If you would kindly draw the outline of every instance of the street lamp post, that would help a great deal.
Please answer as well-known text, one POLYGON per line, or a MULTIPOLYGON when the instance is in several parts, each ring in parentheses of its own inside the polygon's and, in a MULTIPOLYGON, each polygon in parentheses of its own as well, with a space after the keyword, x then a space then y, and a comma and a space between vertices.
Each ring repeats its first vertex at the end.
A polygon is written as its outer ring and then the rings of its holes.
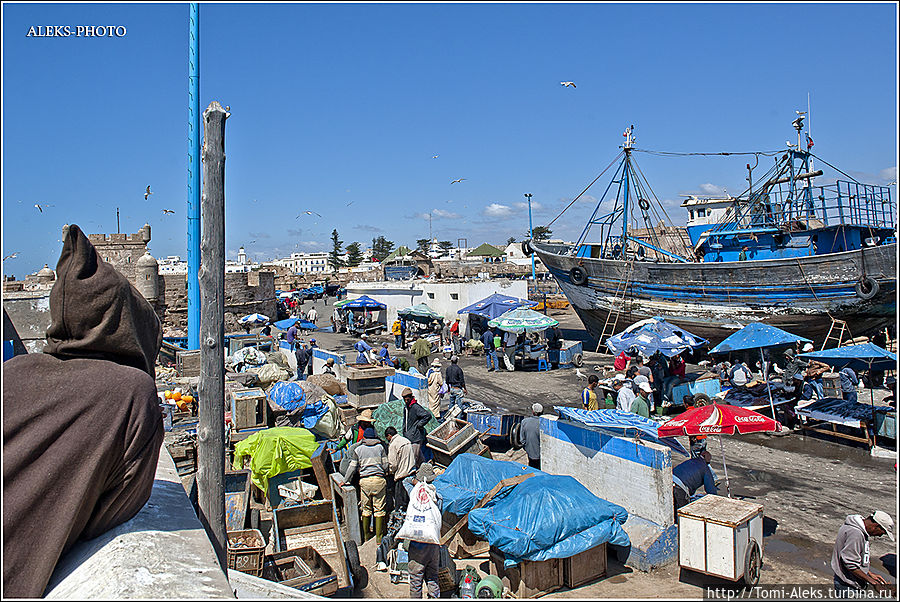
MULTIPOLYGON (((524 195, 527 199, 528 203, 529 217, 529 231, 531 239, 533 240, 533 228, 531 203, 532 193, 525 193, 524 195)), ((532 279, 536 287, 535 261, 534 257, 534 253, 532 251, 531 255, 532 271, 532 279)))

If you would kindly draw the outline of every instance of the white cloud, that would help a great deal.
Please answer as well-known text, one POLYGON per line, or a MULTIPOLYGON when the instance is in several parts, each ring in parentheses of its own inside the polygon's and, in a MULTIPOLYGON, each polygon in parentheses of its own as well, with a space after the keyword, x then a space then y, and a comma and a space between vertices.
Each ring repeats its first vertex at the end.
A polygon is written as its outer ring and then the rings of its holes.
POLYGON ((719 195, 723 194, 725 189, 723 187, 709 183, 704 183, 699 186, 700 191, 704 194, 711 195, 719 195))
POLYGON ((492 203, 483 210, 484 215, 490 217, 509 217, 513 212, 512 208, 506 205, 496 203, 492 203))
MULTIPOLYGON (((513 204, 516 208, 523 210, 528 210, 528 202, 517 202, 513 204)), ((542 209, 543 205, 538 202, 532 201, 531 206, 533 211, 538 211, 542 209)))
POLYGON ((897 176, 898 170, 897 166, 893 166, 882 170, 879 173, 880 179, 887 181, 897 181, 897 176))
POLYGON ((431 213, 432 213, 433 218, 458 219, 460 215, 452 212, 439 209, 433 209, 431 213))

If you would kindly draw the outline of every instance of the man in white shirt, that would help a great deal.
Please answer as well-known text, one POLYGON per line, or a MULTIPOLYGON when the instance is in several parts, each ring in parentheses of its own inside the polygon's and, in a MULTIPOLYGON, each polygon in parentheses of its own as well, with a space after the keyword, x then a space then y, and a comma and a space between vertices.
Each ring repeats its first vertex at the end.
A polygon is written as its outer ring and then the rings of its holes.
POLYGON ((317 312, 314 306, 309 311, 307 315, 307 320, 312 323, 315 324, 318 316, 317 312))
POLYGON ((630 412, 632 404, 635 398, 635 393, 623 374, 617 374, 613 380, 613 389, 617 392, 616 405, 616 410, 624 412, 630 412))
POLYGON ((504 343, 503 358, 507 371, 514 372, 514 367, 516 346, 518 335, 513 332, 506 332, 504 338, 504 343))
POLYGON ((394 509, 400 508, 405 509, 409 500, 408 495, 402 483, 405 478, 413 474, 416 470, 415 461, 415 450, 410 441, 398 433, 395 427, 389 425, 384 432, 389 443, 388 454, 389 471, 394 476, 394 509))

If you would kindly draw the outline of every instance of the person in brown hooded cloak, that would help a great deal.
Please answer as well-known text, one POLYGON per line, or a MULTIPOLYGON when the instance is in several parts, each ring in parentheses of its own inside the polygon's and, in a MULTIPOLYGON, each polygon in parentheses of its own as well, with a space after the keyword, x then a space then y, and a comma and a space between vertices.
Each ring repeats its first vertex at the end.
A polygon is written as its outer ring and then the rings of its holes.
POLYGON ((154 363, 162 342, 161 324, 153 309, 125 277, 98 256, 95 248, 76 224, 64 228, 63 247, 57 266, 57 280, 50 293, 51 324, 43 353, 16 356, 3 364, 3 597, 41 597, 60 557, 79 540, 91 539, 132 518, 150 497, 164 432, 154 378, 154 363))

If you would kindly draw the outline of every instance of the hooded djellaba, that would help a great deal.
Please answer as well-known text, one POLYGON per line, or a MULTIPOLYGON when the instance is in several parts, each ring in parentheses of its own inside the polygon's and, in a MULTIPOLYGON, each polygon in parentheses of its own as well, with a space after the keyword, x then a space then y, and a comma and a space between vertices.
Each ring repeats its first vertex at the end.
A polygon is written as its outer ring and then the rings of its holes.
POLYGON ((60 557, 79 540, 91 539, 132 518, 150 497, 164 432, 154 378, 154 363, 162 341, 160 322, 153 309, 125 277, 98 256, 97 251, 77 225, 64 227, 62 252, 57 265, 57 280, 50 293, 51 323, 44 352, 17 356, 4 363, 3 394, 3 596, 41 598, 60 557))

